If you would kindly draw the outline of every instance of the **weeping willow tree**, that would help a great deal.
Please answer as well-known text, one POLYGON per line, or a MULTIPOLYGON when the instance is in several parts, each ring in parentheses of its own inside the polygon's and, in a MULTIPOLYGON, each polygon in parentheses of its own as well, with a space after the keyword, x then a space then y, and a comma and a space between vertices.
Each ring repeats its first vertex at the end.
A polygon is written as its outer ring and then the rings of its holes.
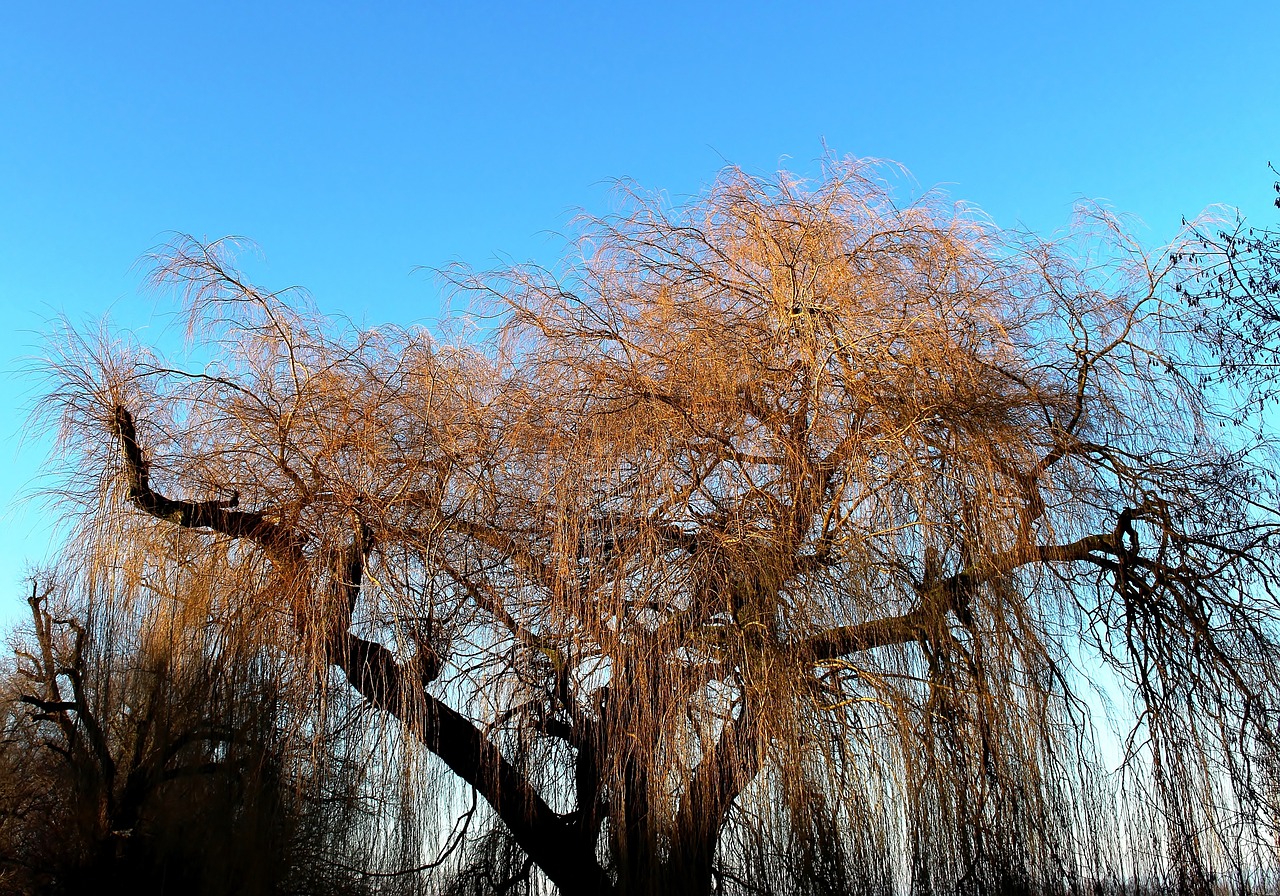
POLYGON ((832 162, 818 183, 726 172, 701 196, 680 207, 631 191, 619 215, 589 222, 563 270, 446 271, 446 279, 475 304, 466 332, 354 327, 318 313, 303 294, 260 291, 236 269, 228 244, 180 241, 158 259, 156 281, 181 287, 204 362, 191 367, 115 336, 64 334, 47 409, 60 417, 78 561, 142 579, 176 568, 212 597, 203 612, 227 637, 269 645, 302 687, 357 705, 390 773, 377 793, 424 842, 420 862, 457 847, 455 891, 555 887, 562 893, 757 892, 1079 892, 1099 886, 1163 886, 1187 893, 1270 885, 1277 806, 1277 505, 1269 442, 1217 381, 1196 336, 1197 312, 1172 293, 1169 251, 1147 254, 1112 218, 1094 214, 1058 244, 1005 234, 934 199, 898 206, 872 166, 832 162), (435 769, 457 789, 420 788, 417 769, 435 769), (470 794, 491 819, 471 825, 470 794))

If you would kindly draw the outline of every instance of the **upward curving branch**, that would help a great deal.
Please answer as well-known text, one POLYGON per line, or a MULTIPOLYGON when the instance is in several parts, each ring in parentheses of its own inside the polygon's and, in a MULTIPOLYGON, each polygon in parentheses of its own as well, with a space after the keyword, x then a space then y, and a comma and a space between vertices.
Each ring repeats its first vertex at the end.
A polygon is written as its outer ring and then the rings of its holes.
POLYGON ((155 491, 150 484, 149 466, 138 440, 135 419, 132 413, 122 405, 114 409, 113 426, 125 467, 129 501, 137 508, 155 517, 185 528, 194 529, 205 528, 229 537, 247 539, 259 545, 278 563, 290 564, 303 562, 306 540, 300 534, 272 521, 262 511, 242 511, 235 508, 239 500, 196 502, 172 499, 155 491))

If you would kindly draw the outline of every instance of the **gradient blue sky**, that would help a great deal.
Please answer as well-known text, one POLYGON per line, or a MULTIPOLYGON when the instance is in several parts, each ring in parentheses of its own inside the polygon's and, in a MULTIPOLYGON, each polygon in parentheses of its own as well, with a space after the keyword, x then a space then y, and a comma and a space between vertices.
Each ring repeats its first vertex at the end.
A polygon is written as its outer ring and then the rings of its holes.
POLYGON ((554 236, 577 210, 607 211, 610 178, 627 177, 677 196, 698 191, 728 161, 763 174, 783 166, 810 172, 823 152, 894 159, 908 167, 922 188, 939 187, 982 208, 999 223, 1048 233, 1065 224, 1078 198, 1099 198, 1144 220, 1152 244, 1168 239, 1181 219, 1215 202, 1237 205, 1259 223, 1277 224, 1266 163, 1280 158, 1280 3, 822 3, 467 4, 349 3, 0 3, 0 468, 0 620, 18 612, 24 566, 49 555, 48 511, 15 499, 29 491, 48 446, 42 419, 20 438, 39 381, 24 372, 41 353, 41 333, 57 313, 85 322, 108 312, 119 324, 159 334, 172 306, 139 290, 138 258, 175 230, 209 238, 242 233, 266 253, 251 269, 264 286, 306 285, 321 306, 370 323, 430 319, 438 310, 438 284, 414 268, 463 260, 484 268, 502 259, 554 262, 560 247, 554 236))

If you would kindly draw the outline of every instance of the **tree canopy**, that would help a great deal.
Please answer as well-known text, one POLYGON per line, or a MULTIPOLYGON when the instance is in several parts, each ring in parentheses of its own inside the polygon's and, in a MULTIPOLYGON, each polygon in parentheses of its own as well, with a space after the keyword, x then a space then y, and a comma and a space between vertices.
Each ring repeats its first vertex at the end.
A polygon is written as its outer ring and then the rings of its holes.
MULTIPOLYGON (((1113 216, 1091 211, 1058 243, 1001 231, 936 197, 899 205, 871 165, 832 161, 817 182, 725 171, 702 195, 677 206, 630 189, 617 216, 587 221, 561 268, 443 272, 472 310, 439 329, 359 328, 317 311, 305 294, 262 291, 237 271, 231 244, 180 240, 157 259, 156 281, 182 289, 194 338, 212 347, 209 364, 167 359, 121 335, 63 334, 46 409, 57 414, 69 463, 61 485, 78 523, 65 560, 134 599, 170 605, 295 672, 287 681, 328 697, 295 705, 355 707, 387 774, 385 800, 417 800, 415 817, 446 833, 471 792, 489 808, 441 842, 472 889, 553 884, 561 893, 1078 892, 1096 886, 1166 885, 1187 893, 1266 882, 1280 801, 1275 733, 1280 670, 1275 459, 1261 419, 1221 377, 1200 308, 1174 291, 1181 250, 1147 251, 1113 216)), ((436 862, 438 842, 423 834, 421 863, 436 862)))

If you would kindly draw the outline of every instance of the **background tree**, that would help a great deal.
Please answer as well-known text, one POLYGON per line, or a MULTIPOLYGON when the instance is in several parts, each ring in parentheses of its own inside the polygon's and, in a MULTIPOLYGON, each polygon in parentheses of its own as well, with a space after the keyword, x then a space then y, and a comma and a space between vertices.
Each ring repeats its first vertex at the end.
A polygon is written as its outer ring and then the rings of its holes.
MULTIPOLYGON (((1217 364, 1203 374, 1207 379, 1220 375, 1233 385, 1246 387, 1250 399, 1262 409, 1274 399, 1274 385, 1280 377, 1280 231, 1252 226, 1238 215, 1229 227, 1205 225, 1194 226, 1192 240, 1172 258, 1188 273, 1176 287, 1192 308, 1199 310, 1198 334, 1215 352, 1217 364)), ((1274 182, 1275 206, 1280 209, 1280 179, 1274 182)))
POLYGON ((0 747, 0 893, 267 894, 302 888, 311 893, 358 893, 360 882, 335 872, 333 861, 343 857, 359 827, 330 767, 342 760, 336 742, 319 764, 310 755, 310 743, 297 741, 287 717, 300 709, 287 703, 275 663, 247 642, 228 639, 207 623, 199 582, 186 582, 180 605, 159 596, 156 578, 124 602, 104 589, 103 575, 43 574, 31 585, 31 627, 18 636, 0 707, 4 734, 0 747))
MULTIPOLYGON (((316 312, 302 295, 261 292, 234 268, 227 245, 181 241, 158 260, 157 281, 184 287, 193 334, 215 346, 213 363, 190 371, 137 345, 67 333, 50 402, 61 416, 83 560, 130 572, 176 569, 218 597, 224 636, 265 645, 296 668, 295 686, 360 696, 389 768, 416 768, 420 750, 491 808, 494 822, 456 828, 470 855, 501 860, 455 878, 458 888, 532 888, 541 874, 563 893, 1075 891, 1125 880, 1205 893, 1225 874, 1241 889, 1258 881, 1276 816, 1276 506, 1269 446, 1223 425, 1246 411, 1196 379, 1208 350, 1197 340, 1196 313, 1171 299, 1169 251, 1148 255, 1112 219, 1095 214, 1062 246, 1009 236, 931 199, 900 208, 867 166, 834 162, 818 184, 725 172, 703 196, 680 208, 631 192, 619 217, 592 221, 564 271, 449 272, 449 280, 479 303, 472 336, 345 326, 316 312), (1131 701, 1121 777, 1105 773, 1099 703, 1109 692, 1131 701)), ((448 805, 406 796, 424 820, 449 816, 448 805)))

